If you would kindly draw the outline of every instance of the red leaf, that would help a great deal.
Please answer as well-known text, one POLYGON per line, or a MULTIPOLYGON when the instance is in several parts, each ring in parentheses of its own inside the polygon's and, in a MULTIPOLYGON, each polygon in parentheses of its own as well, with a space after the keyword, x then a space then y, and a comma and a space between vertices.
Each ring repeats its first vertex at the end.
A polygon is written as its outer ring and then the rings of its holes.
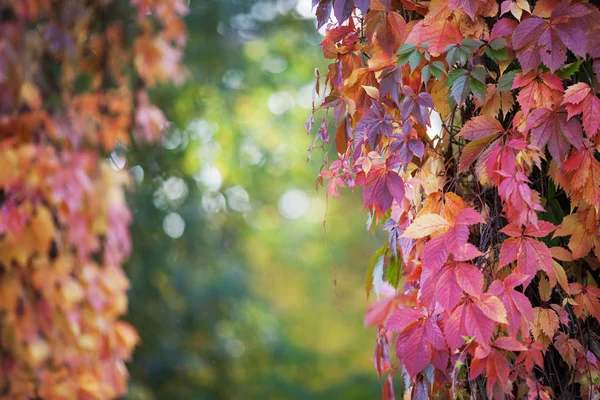
POLYGON ((454 19, 435 19, 431 24, 425 25, 424 21, 420 21, 415 25, 407 37, 406 42, 411 44, 420 45, 425 42, 429 43, 427 50, 433 57, 437 57, 441 55, 449 44, 459 44, 463 39, 454 19))
POLYGON ((480 298, 474 297, 474 303, 477 308, 487 317, 492 320, 499 323, 507 323, 506 314, 505 308, 500 300, 496 296, 486 293, 484 293, 480 298))
POLYGON ((490 34, 490 41, 492 41, 499 38, 503 38, 511 35, 518 24, 518 22, 513 19, 509 18, 502 18, 493 25, 492 30, 490 34))
POLYGON ((578 340, 569 338, 570 337, 561 331, 554 340, 553 345, 558 351, 565 362, 573 368, 576 368, 577 356, 585 354, 585 350, 581 344, 578 340))
POLYGON ((399 332, 403 332, 406 327, 420 319, 425 317, 425 315, 422 311, 412 308, 403 307, 394 312, 387 321, 385 327, 388 330, 399 332))
POLYGON ((583 134, 580 123, 574 119, 568 120, 566 114, 556 112, 544 107, 535 110, 528 116, 525 130, 531 130, 531 143, 536 146, 543 148, 547 143, 549 152, 560 166, 568 155, 572 144, 579 150, 583 145, 583 134))
POLYGON ((534 239, 523 238, 521 241, 521 245, 517 261, 517 267, 515 271, 529 276, 532 280, 538 270, 542 270, 546 272, 551 281, 556 282, 555 272, 552 266, 552 257, 549 248, 543 243, 534 239))
POLYGON ((545 221, 538 221, 538 227, 530 225, 522 232, 522 236, 516 237, 519 233, 519 225, 514 223, 506 226, 500 231, 514 237, 505 240, 502 244, 500 251, 500 256, 499 267, 502 267, 516 260, 517 260, 517 267, 515 271, 528 276, 525 286, 532 280, 538 270, 543 270, 549 276, 552 285, 556 284, 556 275, 552 263, 552 256, 549 248, 542 242, 526 236, 537 237, 542 237, 546 236, 556 229, 554 225, 545 221))
POLYGON ((431 358, 431 347, 429 342, 426 337, 424 325, 422 325, 413 331, 408 340, 407 344, 400 353, 399 357, 412 378, 422 371, 429 365, 431 358))
POLYGON ((556 228, 556 226, 549 222, 545 221, 538 221, 538 225, 537 227, 533 225, 528 225, 523 233, 525 235, 535 237, 544 237, 548 235, 553 232, 556 228))
POLYGON ((527 116, 532 108, 545 107, 552 108, 561 101, 563 88, 561 78, 556 75, 547 72, 543 73, 532 71, 526 74, 522 73, 516 74, 513 82, 512 89, 520 89, 517 99, 522 108, 524 116, 527 116))
POLYGON ((459 135, 469 140, 479 140, 501 132, 504 130, 502 126, 498 120, 489 116, 481 115, 482 116, 477 116, 469 120, 463 127, 459 133, 459 135))
POLYGON ((513 337, 507 336, 497 338, 494 342, 493 345, 502 349, 510 351, 524 351, 528 349, 520 342, 513 337))
POLYGON ((595 94, 591 92, 591 88, 585 83, 578 83, 569 87, 565 92, 562 104, 566 104, 569 119, 573 116, 578 114, 582 115, 583 126, 588 136, 591 137, 595 136, 600 129, 600 99, 595 94))
POLYGON ((445 310, 450 312, 460 301, 463 291, 457 281, 456 273, 454 268, 446 268, 441 274, 436 286, 435 297, 437 301, 445 310))
POLYGON ((396 311, 390 318, 386 325, 386 329, 399 332, 396 341, 396 354, 399 359, 413 378, 430 364, 432 357, 432 346, 439 351, 446 350, 446 345, 437 321, 434 317, 426 315, 411 308, 404 308, 396 311))
POLYGON ((467 334, 465 326, 466 312, 466 308, 465 303, 460 303, 454 310, 450 316, 446 321, 444 325, 444 334, 449 347, 453 351, 461 347, 465 342, 463 337, 467 334))
POLYGON ((456 277, 456 281, 462 290, 469 294, 473 296, 480 296, 482 291, 484 278, 480 270, 475 266, 471 264, 465 263, 457 263, 455 270, 456 277))
POLYGON ((448 3, 449 8, 453 10, 462 10, 473 20, 475 20, 476 14, 480 1, 481 0, 449 0, 448 3))
POLYGON ((533 318, 533 310, 530 302, 526 296, 515 290, 515 287, 524 284, 527 280, 529 276, 513 273, 503 280, 497 280, 492 283, 489 288, 489 293, 496 295, 502 302, 506 311, 507 319, 507 328, 511 336, 515 337, 520 329, 523 335, 529 332, 529 323, 533 318))
POLYGON ((404 187, 404 182, 400 176, 396 172, 385 167, 371 170, 367 177, 363 191, 363 198, 365 207, 374 206, 381 215, 391 208, 393 200, 400 202, 403 200, 405 192, 404 187))
POLYGON ((435 273, 441 268, 446 261, 449 253, 449 249, 446 245, 447 236, 444 234, 434 238, 427 243, 423 249, 423 263, 425 267, 435 273))
POLYGON ((536 69, 542 61, 553 73, 565 63, 567 48, 579 57, 584 57, 587 50, 586 24, 581 24, 580 20, 592 11, 581 4, 569 5, 569 2, 563 2, 553 10, 549 20, 533 16, 522 21, 515 29, 512 38, 512 43, 524 72, 536 69))
POLYGON ((585 287, 577 283, 571 283, 570 288, 571 294, 574 295, 574 299, 577 304, 573 306, 573 310, 578 317, 584 319, 590 314, 600 322, 600 290, 598 287, 590 285, 585 287))
MULTIPOLYGON (((492 336, 496 323, 486 315, 478 305, 473 301, 469 301, 465 308, 465 328, 468 336, 474 337, 476 342, 482 344, 487 344, 492 336)), ((504 308, 500 303, 500 307, 504 308)))

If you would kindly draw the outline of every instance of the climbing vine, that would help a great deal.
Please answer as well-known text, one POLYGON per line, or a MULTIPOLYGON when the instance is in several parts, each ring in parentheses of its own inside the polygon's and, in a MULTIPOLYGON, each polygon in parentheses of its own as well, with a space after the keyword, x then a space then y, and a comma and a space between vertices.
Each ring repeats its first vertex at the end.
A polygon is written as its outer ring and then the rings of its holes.
POLYGON ((128 227, 132 216, 124 200, 124 192, 129 180, 120 160, 128 146, 157 140, 166 121, 161 111, 150 102, 147 90, 161 82, 179 82, 186 76, 180 62, 185 41, 185 30, 182 18, 186 11, 185 3, 178 0, 85 1, 69 0, 7 0, 0 4, 0 362, 0 397, 15 399, 37 398, 52 399, 98 399, 115 398, 125 393, 127 374, 125 363, 139 338, 134 328, 120 319, 126 311, 128 281, 121 267, 131 249, 128 227))
POLYGON ((317 77, 314 109, 305 126, 310 133, 316 117, 321 117, 311 150, 323 149, 324 163, 316 183, 326 185, 328 196, 338 196, 339 188, 362 189, 365 210, 369 213, 369 229, 383 229, 388 239, 369 264, 366 281, 367 297, 372 290, 379 299, 366 310, 365 325, 378 328, 373 360, 386 400, 402 393, 415 399, 442 398, 518 398, 541 399, 566 398, 597 399, 600 392, 600 294, 599 283, 600 141, 600 8, 593 2, 545 0, 531 1, 429 0, 313 0, 319 29, 324 28, 323 56, 330 61, 327 71, 317 77))

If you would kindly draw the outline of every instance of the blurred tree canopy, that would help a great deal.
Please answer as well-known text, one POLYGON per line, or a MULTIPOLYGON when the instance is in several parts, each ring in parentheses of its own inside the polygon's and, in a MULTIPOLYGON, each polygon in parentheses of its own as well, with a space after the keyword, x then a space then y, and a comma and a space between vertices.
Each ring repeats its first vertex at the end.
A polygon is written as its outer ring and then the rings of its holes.
POLYGON ((370 361, 372 332, 361 328, 366 299, 362 290, 365 266, 359 261, 374 250, 374 243, 366 242, 359 212, 358 197, 350 195, 327 206, 324 192, 315 193, 313 183, 320 163, 305 164, 311 139, 301 133, 310 109, 315 67, 323 67, 314 20, 309 19, 311 1, 210 1, 192 2, 186 20, 189 40, 185 62, 190 74, 183 87, 162 86, 152 92, 152 99, 165 113, 170 121, 164 142, 159 146, 137 145, 127 150, 126 159, 136 184, 128 200, 134 216, 132 228, 133 252, 126 270, 132 283, 128 318, 142 336, 130 367, 132 376, 128 399, 316 398, 367 398, 379 395, 379 386, 370 361), (327 214, 327 229, 337 232, 328 237, 321 226, 327 214))

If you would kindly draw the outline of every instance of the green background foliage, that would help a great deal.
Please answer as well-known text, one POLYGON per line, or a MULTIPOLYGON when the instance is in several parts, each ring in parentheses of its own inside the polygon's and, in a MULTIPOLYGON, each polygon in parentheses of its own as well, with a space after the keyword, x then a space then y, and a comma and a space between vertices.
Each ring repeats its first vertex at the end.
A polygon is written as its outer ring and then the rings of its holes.
POLYGON ((134 250, 126 269, 132 283, 128 318, 140 332, 141 342, 131 363, 130 399, 218 399, 247 398, 302 399, 333 398, 358 399, 380 396, 380 388, 370 360, 375 332, 361 327, 367 302, 363 288, 365 269, 377 241, 368 237, 360 213, 360 194, 341 191, 341 198, 328 203, 323 189, 315 193, 314 184, 323 154, 316 150, 313 161, 307 163, 307 151, 313 140, 302 131, 309 114, 315 67, 324 68, 314 21, 301 15, 310 1, 233 1, 191 1, 187 23, 189 31, 186 59, 189 76, 183 87, 162 86, 153 92, 153 100, 166 114, 170 122, 164 142, 153 147, 132 146, 125 156, 136 182, 128 198, 134 214, 132 229, 134 250), (326 236, 322 226, 324 218, 329 232, 326 236))

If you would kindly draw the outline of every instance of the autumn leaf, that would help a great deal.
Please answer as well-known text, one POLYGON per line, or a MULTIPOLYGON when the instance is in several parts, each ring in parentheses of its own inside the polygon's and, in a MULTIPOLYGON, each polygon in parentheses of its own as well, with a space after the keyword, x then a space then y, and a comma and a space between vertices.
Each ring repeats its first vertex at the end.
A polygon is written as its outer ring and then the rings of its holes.
POLYGON ((576 367, 577 357, 585 353, 584 349, 580 342, 576 339, 569 338, 569 336, 562 332, 559 332, 554 341, 553 345, 558 351, 561 356, 566 363, 573 368, 576 367))
MULTIPOLYGON (((507 81, 508 90, 502 90, 504 82, 503 81, 499 81, 498 85, 490 84, 487 85, 487 94, 484 102, 482 102, 476 98, 475 102, 482 115, 496 119, 499 115, 501 111, 503 115, 507 115, 513 109, 514 103, 514 98, 509 88, 513 85, 511 81, 509 86, 507 81)), ((501 79, 506 77, 511 75, 505 74, 501 79)))
POLYGON ((511 351, 526 351, 527 347, 513 337, 509 336, 500 336, 493 342, 493 346, 497 347, 504 350, 511 351))
POLYGON ((448 5, 450 9, 455 10, 463 10, 471 19, 475 20, 475 16, 481 0, 449 0, 448 5))
POLYGON ((590 315, 600 322, 600 290, 598 287, 590 285, 585 287, 578 283, 572 283, 570 286, 570 291, 574 298, 576 304, 573 306, 573 310, 578 317, 584 319, 590 315))
POLYGON ((501 16, 509 12, 518 20, 522 20, 521 19, 523 12, 531 13, 531 10, 529 4, 526 0, 504 0, 501 5, 501 16))
POLYGON ((392 135, 392 137, 396 139, 390 145, 390 153, 397 155, 402 165, 407 166, 412 160, 415 155, 420 159, 423 157, 425 149, 423 142, 419 139, 404 133, 397 135, 392 135))
POLYGON ((372 148, 375 148, 376 146, 383 137, 388 137, 392 135, 393 129, 392 122, 394 119, 392 115, 386 113, 384 105, 374 100, 369 110, 361 120, 359 121, 354 130, 355 134, 360 133, 364 134, 372 148))
MULTIPOLYGON (((333 6, 332 0, 319 0, 317 6, 316 10, 317 24, 317 30, 321 29, 321 27, 327 23, 331 14, 332 8, 332 4, 333 6)), ((313 0, 313 7, 315 5, 313 0)))
MULTIPOLYGON (((379 267, 376 274, 395 284, 403 276, 402 296, 377 311, 377 324, 385 318, 386 341, 395 336, 399 363, 390 368, 378 339, 377 374, 406 371, 410 394, 419 397, 476 397, 485 392, 488 398, 504 398, 507 394, 549 400, 556 394, 545 379, 531 377, 556 362, 556 350, 574 372, 565 384, 576 396, 589 397, 596 386, 587 384, 586 366, 598 367, 597 353, 581 349, 577 338, 569 336, 574 316, 582 320, 600 315, 600 292, 595 281, 599 263, 600 161, 596 137, 600 128, 600 98, 594 85, 594 73, 600 71, 599 9, 594 3, 563 0, 508 0, 489 2, 477 0, 387 1, 373 0, 358 29, 352 16, 356 2, 342 1, 337 7, 348 4, 348 23, 328 25, 331 35, 323 54, 332 61, 328 71, 329 108, 333 108, 337 122, 346 116, 343 141, 354 163, 336 176, 351 187, 364 186, 363 199, 367 208, 374 209, 368 226, 383 222, 394 263, 379 267), (394 195, 388 181, 401 174, 403 195, 394 195), (432 109, 440 112, 441 124, 432 109)), ((587 321, 578 328, 591 346, 597 342, 587 321)), ((393 386, 384 383, 384 397, 392 396, 393 386)), ((325 139, 325 131, 316 136, 325 139)))
POLYGON ((434 57, 440 56, 449 44, 457 44, 461 42, 463 38, 459 31, 455 21, 450 19, 434 19, 432 23, 426 25, 423 20, 414 25, 405 42, 417 45, 428 42, 427 51, 434 57))
POLYGON ((502 126, 498 120, 494 118, 485 116, 478 116, 469 120, 463 127, 459 133, 459 135, 469 140, 480 140, 499 133, 504 130, 502 126))
POLYGON ((400 114, 404 123, 405 123, 412 114, 416 121, 422 125, 429 125, 429 109, 434 108, 433 100, 430 94, 426 92, 417 93, 411 88, 406 85, 402 87, 402 91, 405 97, 400 106, 400 114))
POLYGON ((562 99, 563 89, 562 80, 558 76, 547 72, 535 71, 531 71, 527 73, 519 73, 515 75, 512 87, 512 89, 520 89, 517 96, 517 100, 521 107, 525 116, 529 115, 529 110, 540 107, 546 107, 552 109, 555 105, 560 103, 562 99))
POLYGON ((533 318, 531 324, 532 332, 536 340, 540 340, 545 336, 547 340, 551 340, 558 329, 559 325, 559 317, 553 309, 537 307, 533 309, 533 318))
POLYGON ((474 357, 471 362, 469 379, 474 380, 483 373, 485 372, 486 381, 486 391, 489 398, 494 398, 495 386, 497 383, 502 393, 510 393, 512 389, 512 385, 509 378, 511 368, 505 356, 499 351, 495 349, 491 349, 485 357, 474 357))
POLYGON ((560 103, 566 105, 568 113, 568 118, 570 119, 575 115, 581 114, 584 129, 589 137, 594 137, 600 129, 600 98, 591 92, 591 88, 585 83, 576 83, 566 89, 562 103, 560 103))
POLYGON ((472 208, 465 208, 459 210, 455 216, 453 221, 449 224, 447 220, 436 214, 423 215, 407 228, 409 234, 402 237, 424 237, 435 232, 441 228, 448 228, 444 233, 429 240, 423 249, 423 260, 425 267, 430 273, 435 275, 446 261, 450 253, 458 261, 467 261, 472 259, 481 255, 477 248, 468 242, 469 234, 468 226, 479 223, 484 222, 480 214, 472 208))
POLYGON ((583 135, 580 124, 577 120, 573 119, 568 120, 566 114, 555 112, 545 107, 541 107, 533 111, 528 117, 525 128, 527 131, 531 131, 531 143, 536 146, 543 148, 547 143, 549 152, 560 166, 569 154, 570 147, 572 146, 579 150, 583 147, 583 135))
POLYGON ((576 151, 572 152, 569 158, 563 163, 563 171, 558 171, 554 174, 555 180, 565 191, 569 196, 573 207, 583 201, 595 206, 600 206, 600 163, 595 157, 593 149, 584 148, 580 151, 576 151))
POLYGON ((505 240, 502 244, 500 251, 500 258, 499 267, 503 267, 508 264, 516 260, 517 262, 517 267, 515 271, 529 277, 524 283, 526 287, 536 274, 538 270, 544 270, 550 279, 552 287, 556 284, 556 278, 554 269, 552 263, 552 255, 548 247, 543 243, 533 238, 536 237, 544 237, 554 231, 555 226, 548 222, 539 220, 537 228, 531 224, 521 231, 516 224, 509 224, 500 231, 512 237, 505 240))
POLYGON ((507 316, 507 327, 510 334, 515 338, 520 330, 523 336, 529 333, 529 323, 533 318, 533 309, 530 301, 524 294, 516 290, 515 288, 524 284, 528 278, 525 274, 512 273, 503 280, 495 280, 490 286, 488 291, 499 298, 504 306, 507 316))
POLYGON ((351 15, 354 8, 354 0, 337 0, 333 2, 333 9, 334 15, 340 25, 348 19, 351 15))
POLYGON ((400 308, 390 316, 386 324, 386 329, 397 332, 396 351, 397 356, 404 364, 411 377, 423 371, 432 360, 432 355, 434 351, 446 351, 446 345, 444 337, 436 318, 425 313, 411 308, 400 308))
POLYGON ((459 172, 462 172, 473 165, 479 157, 498 136, 494 135, 481 139, 472 141, 466 144, 463 149, 459 163, 459 172))
POLYGON ((407 238, 412 238, 416 239, 425 237, 439 230, 444 229, 450 227, 450 223, 443 218, 439 215, 435 214, 427 214, 419 217, 405 230, 401 236, 407 238))
POLYGON ((456 262, 443 269, 435 276, 431 278, 422 278, 420 297, 421 303, 430 304, 433 299, 447 312, 451 312, 460 301, 463 293, 476 297, 480 297, 482 293, 484 278, 480 270, 475 266, 471 264, 463 262, 456 262))
POLYGON ((393 201, 401 202, 404 198, 405 192, 403 180, 395 170, 388 165, 372 169, 366 177, 362 178, 364 181, 363 198, 365 207, 374 207, 381 215, 391 208, 393 201))
POLYGON ((522 342, 526 348, 526 350, 521 351, 515 361, 515 365, 523 365, 526 372, 531 375, 532 372, 535 366, 539 367, 543 372, 544 368, 544 354, 546 350, 547 346, 537 341, 533 341, 532 339, 528 339, 522 342))
POLYGON ((494 330, 498 323, 507 323, 506 312, 503 305, 498 298, 485 292, 480 299, 476 298, 467 298, 455 308, 445 324, 444 334, 450 349, 454 350, 459 348, 465 343, 464 336, 470 336, 474 337, 476 342, 482 344, 486 344, 490 339, 494 330))
POLYGON ((367 14, 365 22, 367 27, 366 34, 370 37, 374 37, 374 40, 390 55, 394 55, 405 39, 406 22, 402 16, 396 12, 388 10, 382 10, 378 12, 371 12, 367 14))
POLYGON ((598 231, 598 227, 596 223, 596 213, 594 209, 589 207, 584 207, 579 209, 576 213, 566 216, 563 220, 561 224, 556 230, 553 237, 566 236, 570 236, 568 248, 571 250, 573 260, 585 257, 590 251, 594 245, 598 231))
POLYGON ((591 10, 581 4, 571 4, 563 1, 560 5, 553 10, 548 20, 535 16, 523 20, 515 29, 512 38, 512 44, 517 53, 521 66, 525 72, 536 69, 542 61, 553 73, 565 63, 567 48, 580 57, 585 57, 587 46, 586 33, 583 25, 578 23, 581 19, 590 14, 591 10))

